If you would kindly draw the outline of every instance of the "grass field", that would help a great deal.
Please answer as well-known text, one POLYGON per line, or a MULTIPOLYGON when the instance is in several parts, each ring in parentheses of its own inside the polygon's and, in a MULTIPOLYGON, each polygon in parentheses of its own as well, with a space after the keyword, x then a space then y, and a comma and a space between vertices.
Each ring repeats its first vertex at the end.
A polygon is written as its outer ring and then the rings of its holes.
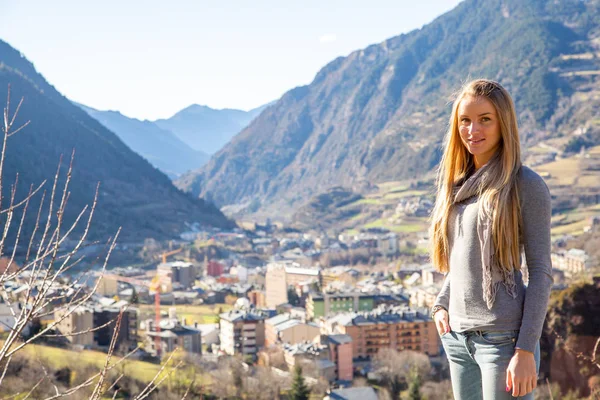
POLYGON ((427 194, 427 192, 426 191, 414 190, 407 190, 403 191, 399 191, 389 192, 384 195, 383 198, 388 199, 399 199, 407 197, 417 196, 421 196, 427 194))
POLYGON ((581 187, 600 187, 600 174, 597 174, 593 175, 586 175, 580 176, 577 180, 577 185, 581 187))
POLYGON ((350 204, 362 204, 377 205, 381 203, 381 200, 378 198, 364 198, 350 204))
POLYGON ((379 219, 369 222, 362 227, 366 229, 373 228, 383 228, 388 229, 393 232, 402 233, 409 233, 425 231, 427 230, 427 223, 425 220, 419 221, 421 220, 415 219, 410 221, 399 223, 393 223, 385 219, 379 219))
MULTIPOLYGON (((75 374, 85 373, 85 377, 92 376, 103 368, 106 361, 107 354, 102 352, 87 350, 77 351, 40 345, 29 344, 18 352, 54 370, 58 370, 67 367, 75 374)), ((181 382, 187 385, 192 381, 207 388, 211 385, 211 378, 210 374, 197 373, 189 366, 182 365, 177 369, 172 368, 185 356, 184 351, 174 354, 167 367, 158 375, 161 365, 137 360, 126 359, 112 369, 115 373, 128 376, 145 384, 149 383, 157 377, 156 382, 163 378, 167 379, 159 386, 168 386, 173 382, 181 382)), ((109 365, 114 365, 121 360, 121 357, 113 356, 109 365)), ((163 358, 164 363, 167 358, 163 358)))
MULTIPOLYGON (((219 311, 225 312, 229 311, 232 307, 231 305, 223 304, 216 304, 212 305, 175 305, 171 306, 167 305, 161 305, 161 313, 163 312, 168 313, 168 311, 171 307, 175 307, 178 319, 185 318, 188 324, 192 324, 195 322, 202 324, 215 323, 217 319, 217 315, 219 311)), ((154 305, 140 305, 138 306, 140 313, 139 319, 154 318, 154 305)))
POLYGON ((561 159, 545 164, 537 166, 534 168, 538 173, 545 172, 551 175, 548 181, 548 185, 561 185, 559 186, 573 185, 584 188, 597 188, 600 184, 600 176, 594 171, 586 170, 586 166, 591 165, 600 164, 600 145, 587 150, 588 158, 582 159, 578 154, 567 158, 561 159))
POLYGON ((380 228, 387 229, 392 232, 401 233, 413 233, 425 231, 428 225, 426 218, 407 217, 403 217, 401 222, 392 221, 387 218, 381 218, 383 210, 392 210, 403 198, 423 196, 429 194, 429 190, 419 190, 411 189, 411 182, 395 181, 390 181, 376 184, 379 189, 377 192, 370 193, 363 198, 352 203, 344 206, 349 208, 360 207, 360 212, 345 220, 342 223, 343 232, 347 234, 357 234, 361 229, 380 228))
MULTIPOLYGON (((86 365, 95 367, 99 369, 103 367, 107 354, 102 352, 86 350, 82 351, 75 351, 47 346, 29 344, 22 349, 24 353, 33 358, 43 361, 53 368, 58 369, 66 367, 72 368, 77 367, 79 368, 86 365)), ((160 369, 159 365, 141 361, 133 360, 125 360, 122 367, 117 367, 120 371, 124 371, 133 378, 147 383, 153 379, 160 369)), ((111 365, 120 359, 118 356, 111 359, 111 365)))
POLYGON ((579 175, 580 169, 580 160, 574 157, 570 157, 539 166, 534 169, 539 172, 546 172, 550 174, 550 184, 565 185, 573 185, 577 176, 579 175))
POLYGON ((577 235, 582 234, 585 226, 589 225, 589 218, 598 215, 600 211, 600 204, 592 206, 578 209, 557 215, 552 218, 552 222, 553 226, 552 231, 552 236, 558 236, 566 234, 577 235))
POLYGON ((559 226, 552 228, 551 232, 552 236, 558 236, 568 234, 576 236, 584 233, 584 227, 588 224, 586 220, 579 221, 559 226))
POLYGON ((387 182, 377 183, 378 188, 379 187, 381 192, 389 192, 406 190, 408 187, 407 185, 399 181, 389 181, 387 182))

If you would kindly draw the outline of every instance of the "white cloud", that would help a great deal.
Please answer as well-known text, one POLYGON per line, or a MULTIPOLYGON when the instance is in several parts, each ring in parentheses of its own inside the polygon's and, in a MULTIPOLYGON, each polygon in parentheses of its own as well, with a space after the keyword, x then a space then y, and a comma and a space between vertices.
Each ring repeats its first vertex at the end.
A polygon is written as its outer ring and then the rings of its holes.
POLYGON ((335 34, 325 34, 319 38, 319 42, 324 43, 328 43, 333 42, 337 40, 337 38, 335 34))

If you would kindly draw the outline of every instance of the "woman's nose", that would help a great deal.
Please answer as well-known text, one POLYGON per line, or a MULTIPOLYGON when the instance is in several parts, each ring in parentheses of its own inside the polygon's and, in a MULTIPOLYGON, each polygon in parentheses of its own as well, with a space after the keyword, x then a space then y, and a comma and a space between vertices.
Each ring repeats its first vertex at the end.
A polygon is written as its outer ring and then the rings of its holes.
POLYGON ((472 122, 469 128, 469 133, 477 133, 480 129, 480 125, 476 122, 472 122))

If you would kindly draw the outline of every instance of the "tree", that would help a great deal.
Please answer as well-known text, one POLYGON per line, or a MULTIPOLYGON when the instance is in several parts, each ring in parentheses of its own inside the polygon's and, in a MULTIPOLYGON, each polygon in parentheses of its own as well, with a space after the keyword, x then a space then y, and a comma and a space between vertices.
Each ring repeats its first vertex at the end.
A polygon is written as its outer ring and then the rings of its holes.
POLYGON ((291 389, 289 394, 289 398, 293 400, 309 400, 310 390, 306 384, 302 375, 302 368, 297 364, 294 369, 294 374, 291 389))
POLYGON ((390 393, 392 399, 398 399, 402 390, 406 387, 407 380, 411 375, 411 373, 416 373, 421 376, 430 371, 430 365, 428 357, 424 354, 412 351, 406 351, 398 352, 390 347, 379 351, 373 359, 374 372, 380 377, 382 385, 386 386, 390 393))
POLYGON ((300 299, 296 292, 295 288, 291 286, 287 288, 288 299, 288 303, 292 305, 293 306, 298 306, 300 301, 300 299))
MULTIPOLYGON (((6 268, 0 272, 0 288, 6 288, 16 284, 25 290, 15 291, 1 291, 0 300, 12 314, 11 321, 4 328, 9 332, 0 345, 0 388, 4 389, 5 378, 10 378, 11 365, 18 357, 22 350, 33 342, 62 339, 74 339, 114 324, 112 339, 103 365, 98 372, 84 379, 80 383, 58 388, 50 375, 45 372, 36 374, 26 381, 31 390, 26 398, 45 385, 54 387, 53 393, 48 398, 65 398, 83 389, 89 390, 89 399, 104 398, 114 385, 110 376, 133 352, 118 360, 112 359, 123 314, 123 309, 118 317, 101 326, 77 331, 60 332, 62 322, 84 308, 92 298, 101 281, 110 256, 115 247, 120 230, 106 241, 105 254, 95 274, 90 268, 82 271, 80 250, 90 244, 87 240, 97 203, 100 184, 98 183, 91 205, 86 205, 71 222, 65 218, 70 193, 69 188, 73 169, 74 149, 68 167, 64 168, 60 159, 51 187, 46 191, 46 181, 30 186, 23 198, 18 198, 20 193, 18 175, 9 186, 5 178, 5 162, 8 151, 9 138, 24 129, 29 122, 14 127, 23 98, 12 113, 10 109, 10 89, 9 85, 2 126, 0 164, 0 257, 6 256, 7 262, 6 268), (53 321, 36 329, 30 327, 48 316, 54 316, 53 321)), ((159 386, 168 375, 162 367, 154 380, 137 395, 135 399, 146 397, 159 386)), ((46 395, 33 394, 36 399, 46 395)), ((16 393, 13 397, 24 394, 16 393)))
POLYGON ((410 373, 409 396, 409 400, 423 400, 420 392, 421 384, 421 376, 414 366, 410 373))

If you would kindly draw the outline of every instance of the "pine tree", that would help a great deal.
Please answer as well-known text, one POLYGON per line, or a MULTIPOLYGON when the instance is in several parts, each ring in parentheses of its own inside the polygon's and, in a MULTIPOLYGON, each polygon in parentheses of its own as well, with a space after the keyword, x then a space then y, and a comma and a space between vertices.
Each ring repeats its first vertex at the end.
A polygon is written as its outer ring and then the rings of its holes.
POLYGON ((308 400, 309 398, 310 390, 306 384, 302 375, 302 369, 298 364, 294 369, 294 375, 291 389, 289 398, 293 400, 308 400))
POLYGON ((421 378, 419 373, 414 368, 411 372, 411 378, 409 386, 409 399, 412 400, 422 400, 422 397, 420 393, 421 383, 421 378))

